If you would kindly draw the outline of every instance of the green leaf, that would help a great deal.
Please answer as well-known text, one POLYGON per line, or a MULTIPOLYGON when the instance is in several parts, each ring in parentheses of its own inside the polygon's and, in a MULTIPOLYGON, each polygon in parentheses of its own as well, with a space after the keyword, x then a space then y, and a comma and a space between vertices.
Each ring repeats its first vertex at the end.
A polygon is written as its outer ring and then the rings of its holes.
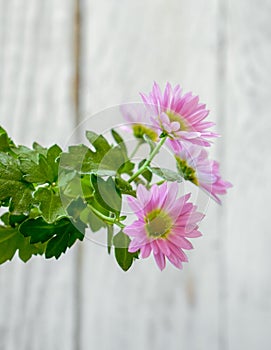
POLYGON ((114 129, 111 129, 111 132, 114 139, 120 147, 121 148, 123 153, 126 155, 127 155, 127 148, 123 139, 114 129))
POLYGON ((63 187, 67 186, 70 182, 71 181, 77 176, 78 176, 77 172, 73 170, 72 171, 63 169, 60 170, 58 180, 58 185, 59 187, 63 187))
POLYGON ((48 149, 47 154, 47 160, 48 166, 51 172, 52 178, 53 181, 56 182, 58 178, 60 156, 62 152, 61 148, 57 145, 56 144, 54 145, 48 149))
POLYGON ((40 244, 30 244, 29 238, 26 238, 19 232, 17 226, 16 228, 0 226, 0 264, 1 264, 8 260, 12 260, 12 259, 18 249, 19 253, 19 257, 25 262, 29 260, 32 255, 43 254, 45 246, 40 244))
POLYGON ((8 152, 10 149, 10 148, 15 146, 13 142, 8 136, 5 130, 0 126, 0 151, 4 152, 8 152))
POLYGON ((36 183, 40 184, 49 183, 53 183, 57 181, 58 175, 58 169, 59 165, 58 159, 61 153, 61 149, 59 146, 55 145, 47 149, 35 143, 32 146, 36 149, 32 150, 24 146, 17 147, 14 151, 17 155, 20 162, 20 169, 24 175, 24 180, 31 183, 36 183))
POLYGON ((19 168, 18 160, 12 157, 7 154, 0 152, 0 201, 4 200, 11 199, 10 204, 10 211, 14 214, 23 214, 28 213, 32 200, 32 194, 33 186, 30 184, 24 181, 22 173, 19 168))
POLYGON ((30 237, 30 243, 36 243, 40 242, 43 243, 48 241, 46 246, 45 257, 48 258, 55 257, 57 260, 61 254, 66 252, 67 248, 69 248, 74 244, 77 239, 83 240, 84 234, 85 225, 81 222, 77 223, 73 223, 69 218, 62 218, 57 221, 53 223, 48 223, 41 217, 34 219, 29 219, 22 223, 19 228, 21 233, 26 237, 30 237))
POLYGON ((93 189, 91 185, 91 176, 89 175, 84 175, 86 176, 81 176, 81 181, 80 185, 81 185, 82 194, 80 194, 83 198, 87 200, 88 199, 92 197, 93 197, 93 189))
POLYGON ((11 225, 9 226, 14 227, 26 220, 29 217, 25 215, 20 214, 22 215, 13 215, 9 213, 8 213, 9 215, 8 220, 8 224, 6 225, 11 225))
POLYGON ((65 152, 61 154, 60 159, 60 168, 81 173, 85 173, 89 172, 94 169, 97 168, 97 164, 93 163, 91 159, 92 155, 89 149, 89 148, 82 144, 81 145, 71 146, 69 147, 68 152, 65 152))
POLYGON ((21 145, 18 146, 13 148, 12 149, 13 155, 15 158, 22 159, 27 159, 37 164, 38 164, 39 160, 39 153, 35 150, 31 149, 28 147, 21 145))
POLYGON ((9 221, 10 213, 8 212, 4 212, 6 213, 2 214, 0 218, 3 223, 7 226, 9 226, 9 221))
POLYGON ((70 237, 70 233, 65 231, 60 234, 59 234, 54 237, 48 242, 45 254, 45 257, 48 259, 54 257, 57 259, 61 256, 62 253, 65 253, 68 247, 70 237))
POLYGON ((22 261, 27 262, 32 256, 33 255, 43 255, 46 248, 46 244, 40 244, 42 243, 34 244, 30 244, 30 240, 25 238, 22 242, 19 247, 19 256, 22 261))
POLYGON ((34 150, 39 154, 43 155, 45 158, 47 155, 47 153, 48 149, 42 146, 36 142, 34 142, 32 146, 33 147, 33 151, 34 150))
POLYGON ((77 240, 83 241, 83 240, 85 236, 85 230, 87 227, 82 221, 78 221, 76 225, 76 229, 73 229, 75 228, 72 224, 73 228, 69 232, 67 232, 69 235, 68 248, 71 248, 77 240))
POLYGON ((70 248, 75 242, 78 238, 81 242, 84 238, 84 234, 80 231, 73 225, 71 221, 64 226, 66 227, 62 227, 60 232, 59 230, 54 237, 48 242, 45 254, 45 257, 48 259, 54 257, 57 259, 61 256, 61 254, 66 252, 67 248, 70 248))
POLYGON ((94 214, 89 206, 88 206, 81 212, 80 216, 80 220, 90 227, 90 228, 92 232, 96 232, 100 230, 101 228, 105 227, 105 223, 94 214))
POLYGON ((180 182, 184 181, 183 180, 182 176, 178 174, 178 173, 171 170, 170 169, 162 168, 148 167, 149 170, 154 174, 162 178, 167 181, 174 182, 176 181, 180 183, 180 182))
MULTIPOLYGON (((152 178, 152 173, 147 167, 146 170, 141 174, 148 182, 149 183, 151 182, 152 178)), ((144 159, 139 163, 138 168, 140 168, 146 161, 146 159, 144 159)))
POLYGON ((136 191, 135 191, 130 183, 122 178, 119 177, 115 179, 115 182, 118 189, 122 194, 131 195, 135 197, 136 197, 136 191))
POLYGON ((128 160, 124 162, 118 170, 118 173, 121 174, 125 174, 132 175, 132 172, 135 166, 135 164, 129 160, 128 160))
POLYGON ((60 157, 60 167, 62 172, 64 170, 75 171, 80 174, 88 174, 97 173, 101 176, 115 175, 117 171, 118 167, 111 158, 109 162, 108 156, 105 160, 104 158, 107 153, 108 148, 107 146, 104 150, 99 147, 99 151, 94 152, 92 151, 84 145, 80 145, 76 146, 70 146, 68 153, 62 153, 60 157))
POLYGON ((18 161, 9 155, 2 152, 0 152, 0 173, 1 177, 8 179, 8 177, 11 177, 12 179, 20 181, 22 178, 22 174, 18 166, 19 165, 18 161))
MULTIPOLYGON (((102 135, 98 135, 91 131, 87 131, 86 135, 89 141, 95 149, 96 162, 99 163, 98 171, 99 169, 99 175, 102 175, 102 172, 108 170, 114 170, 115 172, 122 173, 133 170, 133 164, 129 160, 127 156, 127 150, 125 145, 120 135, 116 131, 112 131, 113 136, 117 141, 118 145, 115 147, 110 146, 106 139, 102 135)), ((106 175, 111 175, 109 174, 103 174, 106 175)))
POLYGON ((19 156, 20 163, 20 167, 21 171, 24 173, 24 180, 31 183, 36 183, 43 184, 47 182, 50 183, 54 182, 54 176, 51 169, 49 167, 46 159, 43 155, 39 154, 38 159, 38 163, 35 162, 29 158, 20 158, 23 156, 19 156))
POLYGON ((118 144, 122 152, 123 158, 124 158, 123 163, 119 168, 118 171, 119 174, 123 174, 125 173, 131 175, 135 165, 136 164, 132 163, 128 157, 127 148, 122 137, 113 129, 111 131, 113 137, 118 144))
POLYGON ((67 212, 69 216, 73 218, 75 221, 79 219, 83 211, 87 206, 86 201, 85 203, 81 197, 79 197, 77 198, 71 202, 67 208, 67 212))
POLYGON ((130 242, 130 238, 121 231, 116 235, 115 235, 113 239, 113 243, 115 248, 115 256, 118 263, 121 268, 125 271, 129 270, 134 260, 138 258, 138 252, 132 253, 129 252, 128 249, 130 242))
POLYGON ((123 164, 124 160, 123 154, 119 147, 113 148, 102 135, 98 135, 91 131, 86 131, 86 136, 89 141, 95 150, 95 152, 91 151, 91 156, 93 161, 96 165, 97 170, 101 171, 106 170, 113 170, 117 171, 118 168, 123 164))
POLYGON ((62 153, 60 159, 60 165, 61 169, 64 169, 77 172, 81 174, 97 174, 100 176, 112 176, 119 172, 126 172, 133 168, 133 164, 129 162, 123 150, 120 146, 112 147, 103 136, 87 130, 86 135, 92 146, 93 151, 84 145, 73 146, 69 147, 69 151, 66 153, 62 153))
POLYGON ((95 151, 96 155, 97 159, 101 160, 100 155, 101 154, 105 155, 111 148, 111 147, 105 138, 101 135, 99 135, 91 131, 86 131, 86 136, 88 140, 92 145, 95 149, 95 151))
POLYGON ((95 176, 97 175, 92 175, 91 178, 91 182, 95 191, 94 194, 96 200, 102 207, 111 212, 113 212, 118 216, 119 216, 121 208, 122 202, 121 196, 119 192, 116 187, 114 180, 110 177, 106 180, 104 180, 100 177, 95 176))
POLYGON ((59 193, 55 193, 52 189, 44 188, 39 188, 34 194, 35 201, 39 204, 39 208, 44 219, 49 223, 51 223, 55 221, 60 217, 62 217, 66 215, 65 208, 64 210, 63 206, 59 193))
POLYGON ((8 260, 12 260, 12 259, 16 252, 18 248, 18 232, 16 229, 10 228, 9 229, 4 227, 0 226, 0 264, 1 264, 8 260))
POLYGON ((46 242, 51 238, 61 229, 66 226, 66 220, 70 221, 68 220, 70 219, 61 219, 59 222, 55 223, 48 223, 41 217, 37 217, 39 218, 32 219, 28 219, 21 224, 19 228, 20 232, 26 237, 30 237, 30 243, 37 243, 41 242, 42 243, 46 242))
POLYGON ((91 186, 90 175, 81 175, 81 176, 77 174, 77 175, 70 179, 71 180, 66 179, 66 184, 63 186, 61 186, 61 192, 62 192, 64 196, 71 198, 76 198, 79 196, 86 199, 93 197, 93 190, 91 186))

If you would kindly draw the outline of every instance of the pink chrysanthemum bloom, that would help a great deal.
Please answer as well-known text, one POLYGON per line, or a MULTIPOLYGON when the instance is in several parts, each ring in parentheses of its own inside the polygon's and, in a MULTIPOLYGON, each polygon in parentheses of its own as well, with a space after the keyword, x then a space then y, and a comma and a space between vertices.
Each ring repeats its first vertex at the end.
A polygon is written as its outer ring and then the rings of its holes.
POLYGON ((139 139, 142 139, 145 133, 152 141, 158 141, 158 136, 157 131, 153 128, 150 117, 150 114, 145 105, 141 104, 127 104, 120 107, 121 112, 127 124, 122 126, 122 130, 129 132, 133 132, 134 136, 139 139))
POLYGON ((183 147, 175 156, 177 163, 178 170, 185 180, 191 181, 191 182, 207 191, 211 196, 217 203, 221 204, 221 201, 218 195, 226 194, 228 188, 232 187, 232 183, 222 180, 219 170, 219 163, 215 161, 208 158, 208 154, 206 150, 194 145, 189 145, 189 147, 183 147))
POLYGON ((205 216, 196 211, 196 206, 189 202, 190 193, 177 199, 178 183, 165 183, 160 186, 154 184, 149 191, 143 186, 139 185, 137 191, 137 198, 130 196, 128 198, 128 203, 137 216, 137 220, 125 228, 124 232, 132 239, 129 246, 129 252, 135 252, 139 250, 142 258, 147 258, 152 251, 157 264, 162 271, 165 267, 165 257, 175 266, 180 269, 182 268, 182 263, 188 261, 183 249, 192 249, 193 247, 188 238, 192 238, 202 236, 198 229, 198 222, 205 216))
POLYGON ((182 92, 182 88, 178 85, 173 88, 168 82, 163 94, 159 86, 155 81, 152 90, 149 95, 141 94, 142 100, 148 107, 152 116, 152 121, 154 126, 158 131, 160 133, 165 133, 169 135, 171 139, 169 142, 176 152, 180 147, 179 143, 180 141, 198 144, 204 146, 210 146, 210 142, 208 139, 219 136, 217 134, 209 130, 207 130, 215 124, 204 120, 209 114, 205 104, 199 104, 199 96, 193 96, 191 92, 184 94, 182 92))

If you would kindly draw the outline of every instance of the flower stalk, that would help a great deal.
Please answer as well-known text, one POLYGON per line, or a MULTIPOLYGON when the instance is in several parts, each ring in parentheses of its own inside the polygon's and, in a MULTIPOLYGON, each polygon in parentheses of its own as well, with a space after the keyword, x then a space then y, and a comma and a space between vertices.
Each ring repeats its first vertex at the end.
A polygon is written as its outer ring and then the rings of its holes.
POLYGON ((145 169, 149 166, 151 162, 154 158, 157 155, 164 144, 167 138, 167 136, 164 136, 156 146, 150 154, 148 158, 144 163, 138 170, 138 171, 133 174, 128 181, 130 183, 145 171, 145 169))
POLYGON ((102 220, 108 224, 114 225, 115 224, 121 228, 123 228, 126 226, 120 222, 119 221, 116 217, 109 217, 103 214, 98 210, 94 207, 90 205, 89 205, 94 214, 102 220))

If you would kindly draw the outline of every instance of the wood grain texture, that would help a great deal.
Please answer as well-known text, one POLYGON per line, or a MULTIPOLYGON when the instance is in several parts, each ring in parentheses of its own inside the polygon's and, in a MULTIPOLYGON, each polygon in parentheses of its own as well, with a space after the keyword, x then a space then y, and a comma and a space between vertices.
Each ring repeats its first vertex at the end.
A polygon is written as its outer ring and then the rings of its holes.
POLYGON ((59 1, 39 1, 27 0, 24 4, 17 0, 6 2, 1 0, 1 71, 0 94, 1 102, 0 106, 1 120, 2 125, 8 128, 18 142, 27 143, 34 137, 40 142, 50 144, 57 141, 64 145, 74 122, 71 118, 72 110, 73 84, 72 46, 73 24, 73 10, 72 1, 65 2, 59 1))
POLYGON ((271 141, 270 137, 271 127, 270 115, 271 67, 270 61, 271 53, 271 46, 270 42, 271 26, 270 20, 271 6, 270 0, 257 2, 239 0, 241 1, 229 1, 228 26, 228 51, 227 60, 228 64, 227 99, 227 135, 226 148, 228 174, 235 186, 227 200, 228 219, 225 223, 227 227, 227 255, 229 282, 228 287, 228 330, 229 346, 230 350, 245 349, 251 350, 260 347, 265 350, 270 349, 271 345, 271 292, 270 273, 271 257, 269 249, 271 243, 270 226, 270 157, 271 141))
MULTIPOLYGON (((0 121, 17 143, 24 143, 30 146, 34 139, 46 146, 57 142, 64 145, 74 123, 73 103, 72 98, 73 79, 72 42, 73 18, 73 3, 69 1, 47 1, 27 0, 23 2, 16 0, 0 1, 0 53, 0 121)), ((74 252, 70 252, 60 262, 46 261, 42 258, 35 258, 26 265, 21 262, 16 258, 11 262, 0 267, 0 350, 6 350, 23 349, 27 350, 58 349, 74 349, 74 314, 75 310, 74 297, 74 252)))
MULTIPOLYGON (((82 312, 83 316, 82 335, 82 349, 93 347, 101 349, 151 349, 217 349, 222 348, 220 320, 220 250, 217 218, 217 211, 214 204, 210 203, 207 220, 202 224, 202 229, 205 234, 205 238, 194 242, 196 250, 189 253, 190 262, 181 273, 169 266, 166 272, 161 274, 152 260, 138 262, 128 274, 122 273, 113 261, 115 257, 108 257, 105 249, 91 242, 85 242, 83 260, 83 279, 82 312)), ((185 89, 196 91, 212 110, 212 118, 216 120, 217 100, 216 90, 218 76, 217 59, 218 37, 217 31, 218 19, 217 1, 192 1, 188 2, 173 0, 166 3, 162 1, 102 1, 98 2, 90 1, 84 3, 83 11, 84 55, 81 114, 83 118, 107 107, 129 101, 139 101, 138 91, 149 91, 154 79, 163 84, 168 80, 174 83, 181 83, 185 89)), ((100 126, 102 118, 92 118, 93 129, 100 126)), ((108 121, 113 124, 115 116, 114 109, 108 121)))
MULTIPOLYGON (((153 81, 181 83, 185 89, 198 93, 211 110, 211 118, 217 122, 217 129, 224 137, 217 142, 212 154, 220 159, 223 175, 235 185, 219 209, 213 202, 209 203, 207 217, 201 225, 205 237, 193 241, 195 250, 188 253, 190 260, 181 273, 169 266, 163 274, 159 272, 152 259, 137 262, 129 273, 123 273, 116 264, 113 256, 107 256, 106 248, 94 243, 102 234, 88 235, 78 255, 77 249, 69 253, 58 262, 35 258, 26 265, 16 259, 0 267, 0 350, 39 350, 48 349, 87 350, 91 348, 102 350, 128 349, 253 350, 260 346, 261 350, 269 350, 271 346, 270 326, 271 322, 270 246, 271 242, 269 226, 270 170, 270 137, 271 125, 269 113, 271 67, 270 62, 271 46, 270 1, 235 0, 151 0, 147 1, 115 0, 81 0, 81 41, 80 74, 76 75, 74 68, 74 29, 75 0, 52 0, 0 0, 0 122, 19 143, 31 144, 33 139, 47 145, 57 142, 63 145, 79 137, 80 133, 70 137, 77 119, 83 119, 111 106, 117 106, 88 120, 87 126, 100 131, 120 120, 114 117, 120 102, 139 101, 138 91, 149 91, 153 81), (74 85, 80 86, 80 94, 75 94, 74 85), (78 112, 74 103, 76 97, 78 112)), ((167 162, 167 154, 163 153, 159 162, 167 162)), ((204 207, 204 198, 198 197, 197 202, 204 207)))

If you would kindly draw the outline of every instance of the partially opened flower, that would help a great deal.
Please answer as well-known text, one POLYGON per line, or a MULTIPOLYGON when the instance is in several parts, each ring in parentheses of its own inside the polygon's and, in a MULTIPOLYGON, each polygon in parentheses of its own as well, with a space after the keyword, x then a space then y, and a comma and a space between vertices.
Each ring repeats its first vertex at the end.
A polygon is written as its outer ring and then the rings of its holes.
POLYGON ((188 238, 192 238, 202 236, 198 229, 198 222, 205 216, 196 211, 196 206, 188 202, 190 193, 177 199, 178 183, 165 183, 160 186, 154 184, 149 191, 144 186, 139 185, 137 191, 137 198, 130 196, 128 198, 128 203, 137 216, 137 220, 130 225, 124 228, 124 232, 132 239, 128 251, 133 252, 140 250, 142 258, 147 258, 152 251, 157 264, 162 271, 165 268, 166 258, 177 268, 182 268, 182 263, 188 261, 183 249, 192 249, 193 247, 188 238))
POLYGON ((178 150, 180 141, 193 143, 205 146, 210 146, 210 138, 216 137, 219 135, 207 129, 215 124, 204 120, 209 114, 205 104, 199 103, 199 96, 193 96, 191 92, 183 94, 180 86, 178 85, 173 88, 168 82, 163 94, 158 84, 154 83, 153 88, 149 95, 145 94, 141 94, 142 99, 150 111, 152 118, 153 125, 157 129, 159 133, 165 133, 170 136, 172 149, 178 150))
POLYGON ((202 188, 208 192, 212 197, 215 201, 221 204, 221 199, 217 196, 225 194, 228 188, 232 187, 231 183, 223 180, 221 177, 219 170, 219 163, 215 161, 208 158, 208 154, 206 150, 194 145, 189 145, 189 147, 184 147, 177 153, 175 157, 177 161, 177 166, 179 171, 184 178, 184 179, 192 182, 196 185, 202 188))
POLYGON ((121 112, 127 124, 122 125, 122 129, 128 132, 133 132, 134 136, 139 139, 142 139, 145 133, 152 141, 158 141, 158 136, 157 132, 153 126, 151 122, 149 110, 147 109, 145 105, 141 104, 125 104, 120 107, 121 112))

